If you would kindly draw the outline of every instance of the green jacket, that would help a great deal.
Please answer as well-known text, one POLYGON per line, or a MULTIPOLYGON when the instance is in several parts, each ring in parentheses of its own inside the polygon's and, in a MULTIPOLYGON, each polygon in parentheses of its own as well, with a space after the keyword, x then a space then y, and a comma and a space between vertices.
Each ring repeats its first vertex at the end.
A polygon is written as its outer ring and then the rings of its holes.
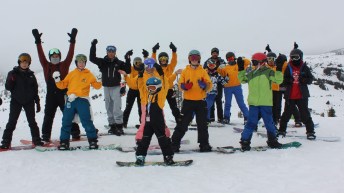
POLYGON ((271 69, 265 66, 263 66, 256 70, 252 70, 252 71, 246 74, 245 70, 239 72, 238 77, 241 83, 248 83, 249 85, 248 103, 249 105, 258 106, 271 106, 273 105, 272 94, 272 81, 280 85, 283 81, 283 76, 282 72, 278 71, 275 72, 271 69))

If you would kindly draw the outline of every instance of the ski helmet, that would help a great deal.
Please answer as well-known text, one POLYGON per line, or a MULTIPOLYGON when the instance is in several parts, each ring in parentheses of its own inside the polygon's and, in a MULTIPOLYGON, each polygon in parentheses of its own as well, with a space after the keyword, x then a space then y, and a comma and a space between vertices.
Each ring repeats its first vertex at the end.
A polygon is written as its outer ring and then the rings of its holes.
POLYGON ((107 45, 106 51, 109 52, 116 52, 117 49, 116 48, 114 45, 109 45, 108 47, 107 45))
POLYGON ((188 55, 189 62, 191 65, 191 57, 198 57, 198 63, 200 63, 201 55, 199 51, 197 50, 191 50, 188 55))
POLYGON ((297 49, 293 49, 290 53, 290 58, 293 60, 301 60, 299 59, 303 60, 303 52, 299 49, 295 48, 297 49))
POLYGON ((160 91, 162 86, 162 82, 159 78, 155 77, 151 77, 147 79, 146 84, 147 90, 148 90, 150 94, 156 93, 160 91))
POLYGON ((232 52, 227 52, 226 55, 226 59, 231 58, 229 57, 234 57, 235 59, 235 54, 232 52))
POLYGON ((213 52, 217 52, 215 53, 219 54, 219 49, 215 47, 211 49, 211 55, 213 52))
POLYGON ((267 60, 267 56, 263 53, 257 52, 259 53, 255 53, 252 57, 252 63, 254 66, 258 65, 259 62, 260 64, 266 62, 267 60))
POLYGON ((164 59, 166 61, 165 65, 167 65, 169 60, 169 57, 167 53, 166 52, 162 52, 158 55, 158 59, 160 66, 161 64, 161 63, 164 59))
POLYGON ((147 68, 153 68, 155 63, 157 62, 152 58, 146 58, 148 59, 144 60, 144 64, 145 64, 147 68))
POLYGON ((19 66, 20 62, 27 61, 29 64, 30 66, 31 62, 31 56, 27 53, 21 53, 18 57, 18 64, 19 66))
POLYGON ((51 56, 55 54, 59 55, 60 60, 61 58, 61 53, 59 49, 55 48, 54 48, 50 50, 49 51, 48 57, 49 55, 49 59, 51 62, 51 56))
POLYGON ((76 54, 75 61, 76 66, 77 65, 78 61, 82 61, 85 62, 85 65, 87 61, 87 57, 83 54, 78 54, 77 56, 76 54))
POLYGON ((273 52, 268 52, 267 54, 267 58, 272 57, 276 58, 278 56, 273 52))
POLYGON ((142 71, 144 68, 144 64, 143 66, 142 59, 139 57, 135 57, 133 60, 133 65, 135 70, 140 71, 142 71))

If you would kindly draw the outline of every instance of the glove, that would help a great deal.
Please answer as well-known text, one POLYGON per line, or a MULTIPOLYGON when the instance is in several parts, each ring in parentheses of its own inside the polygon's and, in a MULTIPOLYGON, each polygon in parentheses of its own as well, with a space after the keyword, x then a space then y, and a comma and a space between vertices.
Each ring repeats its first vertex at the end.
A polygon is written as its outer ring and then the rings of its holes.
POLYGON ((237 59, 238 71, 240 71, 244 70, 244 59, 243 61, 242 57, 238 57, 237 59))
POLYGON ((221 69, 225 68, 226 65, 224 64, 222 64, 217 68, 221 69))
POLYGON ((200 79, 202 80, 198 80, 199 87, 204 90, 205 90, 207 85, 206 84, 204 80, 204 78, 200 79))
POLYGON ((143 50, 142 53, 144 58, 147 58, 149 54, 147 50, 143 49, 141 50, 143 50))
POLYGON ((229 77, 227 76, 225 77, 223 77, 220 82, 222 86, 223 85, 226 85, 229 81, 229 77))
POLYGON ((68 100, 69 102, 73 102, 77 97, 75 94, 71 94, 69 95, 68 96, 68 100))
POLYGON ((0 97, 0 105, 2 105, 2 99, 0 97))
POLYGON ((131 57, 133 54, 133 50, 131 50, 127 52, 124 57, 126 60, 130 59, 130 55, 131 57))
POLYGON ((52 76, 55 82, 60 82, 61 81, 60 76, 60 72, 59 71, 55 71, 52 76))
POLYGON ((76 28, 73 28, 71 32, 72 33, 67 33, 70 38, 70 42, 69 40, 70 43, 75 43, 75 39, 78 31, 76 28))
POLYGON ((271 52, 272 50, 271 51, 270 47, 268 43, 265 49, 266 51, 271 52))
POLYGON ((171 42, 169 46, 172 51, 172 52, 176 52, 177 50, 177 49, 173 43, 171 42))
POLYGON ((32 32, 33 35, 35 39, 35 43, 37 44, 41 43, 41 39, 42 33, 39 34, 39 33, 37 29, 33 29, 32 32))
POLYGON ((189 79, 186 83, 181 83, 181 88, 186 91, 192 88, 193 84, 192 81, 191 83, 189 79))
POLYGON ((276 59, 275 61, 276 65, 276 70, 278 71, 282 71, 282 69, 284 62, 283 56, 280 54, 279 55, 276 59))
POLYGON ((102 73, 98 74, 96 78, 97 80, 97 82, 101 82, 102 80, 102 74, 100 74, 102 73))
POLYGON ((155 68, 160 76, 164 75, 164 73, 162 68, 159 64, 155 63, 153 67, 155 67, 155 68))
POLYGON ((40 112, 41 110, 40 102, 38 100, 36 103, 36 113, 40 112))
POLYGON ((159 43, 157 43, 152 49, 153 53, 157 53, 156 52, 160 47, 159 43))
POLYGON ((98 42, 98 40, 97 39, 93 39, 91 43, 92 46, 95 46, 98 42))
POLYGON ((120 90, 120 95, 123 96, 126 94, 126 87, 121 87, 120 90))

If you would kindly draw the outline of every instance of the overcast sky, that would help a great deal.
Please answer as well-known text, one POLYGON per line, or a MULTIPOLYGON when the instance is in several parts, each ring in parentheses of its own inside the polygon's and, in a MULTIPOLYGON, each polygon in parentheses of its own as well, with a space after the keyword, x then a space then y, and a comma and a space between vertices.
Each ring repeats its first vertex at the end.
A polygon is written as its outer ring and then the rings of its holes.
POLYGON ((61 0, 57 1, 41 0, 2 0, 0 8, 1 31, 0 29, 1 72, 8 72, 16 63, 18 55, 23 52, 29 52, 33 58, 31 68, 36 71, 41 69, 37 56, 37 52, 31 30, 36 27, 42 34, 43 47, 46 54, 50 48, 59 48, 62 52, 62 58, 65 58, 69 44, 69 38, 67 34, 75 26, 79 31, 76 40, 76 49, 75 54, 82 53, 89 55, 90 42, 95 38, 99 39, 97 57, 105 56, 105 47, 111 43, 118 48, 118 55, 121 60, 127 50, 134 49, 134 56, 141 56, 142 47, 150 50, 155 43, 160 42, 161 47, 159 51, 166 51, 170 53, 168 46, 171 41, 178 47, 179 65, 184 65, 187 53, 192 49, 197 49, 201 51, 203 60, 209 57, 211 47, 219 47, 221 56, 223 57, 227 51, 233 51, 240 55, 245 55, 249 58, 254 52, 263 51, 268 42, 275 53, 289 53, 295 40, 306 54, 317 54, 344 47, 343 43, 344 29, 344 1, 340 0, 309 0, 305 1, 297 0, 209 0, 125 0, 121 1, 109 0, 61 0))

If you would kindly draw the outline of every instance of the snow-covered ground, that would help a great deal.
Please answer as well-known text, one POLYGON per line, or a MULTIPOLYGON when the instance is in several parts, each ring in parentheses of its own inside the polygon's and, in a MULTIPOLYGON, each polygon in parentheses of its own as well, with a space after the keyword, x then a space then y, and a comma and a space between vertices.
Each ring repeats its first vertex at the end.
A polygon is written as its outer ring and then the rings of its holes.
MULTIPOLYGON (((342 150, 344 142, 331 142, 313 141, 291 138, 284 138, 279 141, 283 143, 294 141, 300 141, 302 145, 299 149, 276 150, 269 150, 265 152, 253 152, 229 154, 207 153, 175 154, 175 160, 193 159, 194 163, 188 167, 143 167, 121 168, 116 166, 115 161, 135 161, 135 153, 124 153, 117 151, 82 151, 62 152, 58 151, 41 153, 33 150, 0 152, 0 192, 11 193, 46 192, 91 193, 98 192, 109 193, 122 192, 135 193, 142 192, 211 193, 243 192, 252 193, 258 192, 269 193, 297 193, 302 192, 323 193, 344 193, 344 154, 342 150)), ((321 124, 316 130, 317 136, 344 136, 344 130, 340 125, 344 120, 344 110, 342 106, 343 91, 334 89, 330 85, 328 91, 324 91, 314 84, 310 86, 311 97, 309 101, 310 107, 318 114, 312 114, 314 122, 321 124), (327 111, 332 105, 336 111, 337 118, 327 117, 327 111), (326 117, 320 117, 319 113, 324 113, 326 117), (329 106, 325 103, 330 100, 329 106)), ((232 125, 220 128, 209 128, 210 142, 213 147, 229 145, 239 146, 240 134, 233 132, 232 125)), ((101 97, 92 101, 96 127, 102 132, 108 131, 102 126, 107 122, 103 98, 101 97)), ((13 138, 13 146, 20 145, 19 139, 30 139, 30 133, 24 112, 21 113, 13 138)), ((104 136, 99 138, 99 144, 120 144, 124 146, 135 146, 134 136, 128 136, 104 136)), ((8 117, 8 110, 9 102, 7 99, 0 108, 0 135, 2 136, 8 117)), ((198 148, 196 131, 188 131, 184 137, 191 140, 191 144, 182 146, 182 149, 198 148)), ((57 111, 53 128, 52 138, 58 139, 61 125, 61 112, 57 111)), ((242 127, 243 120, 237 117, 238 107, 233 99, 231 122, 242 127)), ((138 115, 135 104, 129 120, 129 127, 138 123, 138 115)), ((253 135, 252 145, 265 145, 267 139, 253 135)), ((170 121, 173 117, 166 102, 165 113, 168 126, 172 127, 175 125, 170 121)), ((321 60, 326 57, 320 56, 306 56, 312 66, 321 60)), ((146 161, 162 161, 162 155, 148 155, 146 161)), ((39 127, 41 127, 44 113, 44 109, 36 116, 39 127)), ((328 60, 335 60, 343 64, 344 56, 329 56, 328 60)), ((37 73, 38 78, 41 82, 41 90, 45 89, 42 73, 37 73)), ((299 134, 305 134, 305 128, 291 128, 299 134)), ((92 90, 91 95, 102 94, 102 90, 92 90)), ((88 144, 86 142, 72 142, 72 146, 88 144)), ((322 71, 314 69, 317 76, 321 76, 322 71)), ((243 85, 244 93, 247 97, 247 85, 243 85)), ((41 104, 44 108, 44 93, 42 93, 41 104)), ((151 144, 158 144, 154 137, 151 144)), ((122 98, 123 110, 126 99, 122 98)), ((97 73, 95 69, 90 66, 93 72, 97 73)), ((133 132, 134 128, 127 130, 133 132)))

